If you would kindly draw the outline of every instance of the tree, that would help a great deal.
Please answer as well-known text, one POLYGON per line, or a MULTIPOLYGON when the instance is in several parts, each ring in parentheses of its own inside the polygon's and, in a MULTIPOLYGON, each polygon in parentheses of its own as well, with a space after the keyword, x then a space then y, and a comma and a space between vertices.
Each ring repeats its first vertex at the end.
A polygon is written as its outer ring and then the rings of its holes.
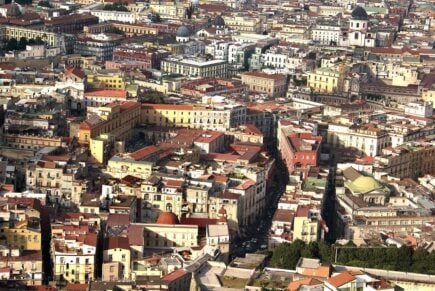
POLYGON ((48 1, 43 0, 38 2, 38 6, 42 7, 53 8, 53 5, 48 1))
POLYGON ((10 38, 7 43, 5 47, 6 50, 10 51, 17 50, 18 48, 18 42, 16 38, 10 38))
POLYGON ((304 242, 300 240, 297 240, 290 244, 285 243, 278 246, 274 251, 271 260, 271 265, 276 268, 295 269, 296 265, 298 261, 301 256, 302 249, 306 246, 304 242))
POLYGON ((40 38, 42 37, 37 36, 35 39, 35 44, 40 45, 44 44, 44 41, 40 38))
POLYGON ((112 4, 107 4, 103 6, 103 10, 110 11, 116 11, 127 12, 129 11, 127 7, 122 3, 116 3, 112 4))
POLYGON ((327 245, 324 241, 320 241, 318 244, 319 252, 319 257, 323 263, 330 263, 332 260, 332 250, 331 246, 327 245))
POLYGON ((18 44, 18 49, 20 50, 24 50, 26 47, 28 43, 27 38, 23 37, 21 37, 18 44))
POLYGON ((413 249, 405 245, 402 245, 398 250, 395 257, 396 260, 395 265, 395 270, 404 271, 408 271, 411 269, 412 261, 413 249))
POLYGON ((310 242, 306 247, 302 249, 301 254, 302 257, 311 258, 319 258, 319 246, 318 242, 314 241, 315 242, 310 242))

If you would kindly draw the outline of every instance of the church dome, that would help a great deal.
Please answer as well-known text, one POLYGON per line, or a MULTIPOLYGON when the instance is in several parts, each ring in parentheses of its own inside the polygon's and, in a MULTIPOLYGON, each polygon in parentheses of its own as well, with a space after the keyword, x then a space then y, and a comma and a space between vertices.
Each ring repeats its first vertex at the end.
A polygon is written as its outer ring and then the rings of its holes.
POLYGON ((11 2, 8 8, 6 13, 7 17, 18 17, 22 15, 21 9, 19 5, 17 3, 13 2, 11 2))
POLYGON ((361 193, 365 193, 370 192, 377 189, 381 188, 381 186, 374 178, 366 176, 361 176, 356 179, 353 182, 354 189, 361 193))
POLYGON ((177 34, 176 32, 177 37, 189 37, 190 35, 190 30, 185 26, 180 26, 177 30, 177 34))
POLYGON ((367 12, 366 11, 363 7, 359 6, 358 6, 353 10, 351 15, 352 19, 357 20, 367 20, 368 18, 367 12))
POLYGON ((165 224, 170 225, 179 224, 179 221, 177 217, 174 213, 170 212, 162 212, 159 216, 156 223, 159 224, 165 224))
POLYGON ((213 25, 217 27, 223 27, 225 26, 225 22, 223 18, 222 19, 222 15, 221 17, 220 15, 216 17, 213 21, 213 25))

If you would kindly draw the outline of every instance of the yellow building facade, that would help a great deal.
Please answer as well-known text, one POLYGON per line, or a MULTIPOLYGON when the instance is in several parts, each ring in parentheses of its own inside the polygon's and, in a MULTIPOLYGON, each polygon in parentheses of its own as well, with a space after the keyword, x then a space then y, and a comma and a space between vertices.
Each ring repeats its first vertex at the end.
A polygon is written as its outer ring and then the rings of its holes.
POLYGON ((160 104, 143 104, 142 107, 141 118, 142 122, 154 124, 161 126, 190 127, 193 120, 193 105, 182 105, 160 104))
POLYGON ((320 93, 330 93, 339 92, 341 85, 341 75, 340 71, 330 68, 319 68, 314 71, 308 74, 307 83, 310 88, 315 92, 320 93))
POLYGON ((79 143, 84 144, 89 144, 91 138, 96 138, 103 134, 109 133, 117 140, 126 140, 131 137, 134 126, 139 123, 141 114, 140 109, 140 104, 136 102, 128 102, 113 103, 100 107, 96 110, 94 115, 81 123, 79 129, 79 143))
POLYGON ((93 72, 87 73, 87 87, 94 88, 110 90, 125 90, 126 87, 126 83, 122 72, 117 70, 105 70, 107 71, 93 72))
POLYGON ((1 224, 0 228, 0 232, 1 236, 0 241, 3 245, 7 245, 13 248, 18 248, 24 250, 41 250, 41 233, 38 224, 38 228, 32 228, 28 226, 27 221, 21 221, 16 223, 14 227, 10 227, 8 223, 1 224))
POLYGON ((113 156, 108 162, 107 169, 107 173, 111 175, 112 177, 120 179, 128 175, 130 175, 144 179, 150 176, 152 172, 153 164, 152 162, 144 161, 136 161, 132 159, 124 158, 117 156, 113 156))

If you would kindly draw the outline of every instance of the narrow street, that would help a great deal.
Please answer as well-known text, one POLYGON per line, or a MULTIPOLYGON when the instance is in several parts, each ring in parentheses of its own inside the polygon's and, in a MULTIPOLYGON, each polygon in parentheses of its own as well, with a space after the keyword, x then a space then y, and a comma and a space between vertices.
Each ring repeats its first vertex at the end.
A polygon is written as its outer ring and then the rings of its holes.
POLYGON ((328 181, 322 203, 322 208, 321 213, 322 217, 326 223, 328 230, 325 234, 324 240, 328 243, 334 243, 336 239, 336 216, 337 218, 335 202, 336 198, 335 185, 336 167, 331 166, 329 170, 328 181))
POLYGON ((247 230, 247 234, 245 238, 235 240, 232 245, 232 257, 238 256, 242 256, 246 253, 252 253, 261 250, 266 250, 267 248, 269 236, 269 232, 271 225, 273 216, 277 208, 280 199, 285 190, 288 175, 277 150, 276 145, 272 145, 271 155, 276 159, 276 169, 273 180, 271 182, 270 192, 266 193, 267 198, 268 197, 265 215, 257 219, 257 223, 251 228, 247 230))

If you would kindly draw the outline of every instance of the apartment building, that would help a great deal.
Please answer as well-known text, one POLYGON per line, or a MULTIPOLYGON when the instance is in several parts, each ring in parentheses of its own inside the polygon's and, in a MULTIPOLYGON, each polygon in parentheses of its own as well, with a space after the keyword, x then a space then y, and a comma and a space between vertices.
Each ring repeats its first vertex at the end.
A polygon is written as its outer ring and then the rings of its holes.
POLYGON ((114 237, 110 236, 106 239, 103 254, 103 270, 105 270, 102 275, 110 281, 121 280, 126 280, 131 279, 131 252, 128 237, 114 237))
POLYGON ((52 227, 51 253, 53 265, 53 273, 54 279, 63 282, 76 282, 84 284, 94 280, 95 276, 97 237, 97 229, 93 226, 82 224, 78 225, 68 224, 53 224, 52 227))
POLYGON ((154 223, 137 223, 131 224, 137 228, 137 232, 143 234, 144 240, 144 246, 147 248, 151 248, 168 249, 176 247, 194 247, 198 246, 198 225, 193 225, 181 224, 177 216, 171 212, 162 211, 158 217, 157 221, 154 223))
POLYGON ((224 208, 226 212, 226 217, 229 230, 232 235, 240 235, 240 230, 241 222, 246 220, 247 218, 244 217, 244 203, 243 201, 244 197, 240 194, 225 191, 209 197, 208 217, 212 219, 219 219, 219 212, 221 208, 224 208))
POLYGON ((38 286, 43 284, 43 270, 42 251, 38 250, 30 251, 24 251, 19 248, 0 246, 0 270, 2 270, 2 275, 0 280, 6 280, 27 286, 38 286))
POLYGON ((0 225, 0 232, 2 233, 2 237, 0 239, 0 244, 9 246, 13 248, 18 248, 22 250, 37 251, 41 249, 41 233, 40 222, 39 218, 26 217, 26 220, 16 221, 2 222, 0 225))
POLYGON ((186 10, 189 7, 187 1, 186 3, 182 2, 177 3, 167 2, 154 1, 150 3, 150 9, 154 12, 158 14, 163 18, 176 19, 181 19, 185 18, 186 10))
POLYGON ((85 56, 95 56, 98 61, 102 61, 111 60, 113 56, 113 51, 119 43, 120 39, 118 36, 114 37, 111 37, 104 34, 99 34, 97 35, 88 35, 78 38, 74 43, 74 53, 79 54, 85 56))
POLYGON ((26 186, 28 190, 40 193, 44 193, 51 202, 60 204, 64 206, 69 206, 71 202, 78 203, 80 199, 81 194, 85 192, 87 188, 87 182, 79 178, 83 170, 77 165, 67 165, 67 159, 66 161, 62 158, 44 158, 47 160, 41 160, 34 164, 29 165, 26 170, 26 186))
POLYGON ((113 69, 111 70, 100 70, 86 73, 86 87, 90 89, 116 90, 125 90, 126 84, 122 71, 113 69))
POLYGON ((293 230, 293 240, 299 239, 308 243, 313 241, 317 241, 319 237, 320 225, 318 217, 319 217, 319 210, 310 206, 298 206, 297 210, 294 217, 293 230))
POLYGON ((218 78, 227 77, 228 73, 228 65, 226 60, 208 60, 196 58, 169 58, 161 60, 161 70, 166 73, 175 74, 179 74, 184 76, 193 77, 211 78, 214 77, 218 78))
POLYGON ((286 95, 287 89, 287 76, 282 74, 269 74, 262 72, 245 72, 241 76, 242 83, 248 86, 249 90, 255 92, 264 93, 272 97, 281 97, 286 95))
POLYGON ((7 133, 2 135, 3 140, 7 146, 18 149, 29 150, 37 151, 45 147, 62 147, 65 145, 64 141, 62 137, 57 137, 43 136, 33 135, 13 134, 9 134, 7 133))
POLYGON ((145 194, 143 194, 143 198, 145 217, 145 221, 156 221, 159 215, 163 211, 170 212, 174 213, 177 217, 181 217, 181 213, 183 206, 183 181, 177 180, 168 179, 161 184, 160 182, 154 183, 150 181, 143 182, 141 186, 141 192, 145 194))
POLYGON ((83 8, 82 8, 77 11, 80 14, 88 13, 99 18, 100 23, 102 22, 113 21, 131 23, 135 23, 138 19, 138 17, 136 13, 128 11, 112 11, 104 10, 102 9, 102 5, 99 3, 95 3, 91 5, 83 8))
POLYGON ((50 32, 63 33, 76 33, 81 32, 85 26, 97 24, 100 20, 98 18, 92 15, 88 14, 74 14, 70 15, 63 15, 58 17, 54 17, 44 20, 45 30, 50 32))
POLYGON ((343 82, 342 80, 343 74, 338 70, 333 68, 325 67, 321 67, 323 68, 318 68, 313 72, 308 73, 307 82, 308 87, 314 92, 319 93, 333 93, 341 91, 343 82))
POLYGON ((374 157, 380 154, 382 150, 390 145, 390 138, 388 134, 385 130, 379 128, 374 124, 370 123, 361 125, 350 125, 330 123, 328 127, 327 141, 333 148, 354 148, 370 156, 374 157))
POLYGON ((151 174, 154 163, 149 161, 143 160, 136 160, 130 157, 131 156, 127 156, 120 154, 122 155, 116 155, 109 159, 107 166, 106 173, 110 174, 112 177, 120 179, 126 177, 124 176, 131 175, 140 178, 144 179, 148 178, 151 174))
POLYGON ((89 144, 90 140, 97 137, 102 134, 110 134, 117 140, 122 140, 124 141, 131 137, 134 126, 140 122, 140 103, 125 101, 127 102, 111 103, 97 108, 94 112, 90 114, 86 120, 80 123, 79 132, 79 144, 89 144))
POLYGON ((208 207, 209 195, 211 191, 211 187, 209 185, 203 184, 200 184, 196 185, 188 185, 186 188, 186 200, 192 213, 207 213, 208 207))
POLYGON ((251 33, 258 34, 263 31, 263 24, 264 18, 259 15, 252 16, 248 15, 236 15, 223 15, 222 17, 225 22, 225 26, 233 30, 234 30, 246 33, 251 33))
POLYGON ((212 106, 200 105, 186 105, 152 104, 143 104, 142 107, 141 118, 142 122, 159 126, 163 126, 186 127, 225 131, 231 128, 244 124, 246 120, 246 107, 238 104, 217 104, 212 106))
POLYGON ((375 157, 374 166, 374 171, 377 176, 387 175, 398 178, 404 178, 411 177, 415 179, 426 174, 435 174, 435 146, 434 141, 417 141, 406 143, 395 148, 387 148, 382 150, 382 155, 375 157))
POLYGON ((335 45, 339 44, 342 36, 342 32, 341 28, 339 24, 335 22, 330 22, 332 23, 320 23, 316 24, 314 28, 312 28, 311 32, 311 36, 312 40, 319 43, 323 45, 330 45, 335 44, 335 45))
POLYGON ((19 26, 7 26, 2 27, 2 35, 7 39, 14 38, 18 40, 23 37, 29 39, 34 39, 39 38, 45 42, 50 46, 54 47, 58 47, 62 45, 64 41, 63 36, 55 32, 51 32, 44 30, 40 30, 27 28, 19 26))
POLYGON ((279 145, 279 150, 288 170, 289 175, 296 169, 306 169, 317 166, 319 160, 322 137, 313 135, 310 133, 294 133, 287 135, 285 130, 280 129, 278 137, 279 145))

